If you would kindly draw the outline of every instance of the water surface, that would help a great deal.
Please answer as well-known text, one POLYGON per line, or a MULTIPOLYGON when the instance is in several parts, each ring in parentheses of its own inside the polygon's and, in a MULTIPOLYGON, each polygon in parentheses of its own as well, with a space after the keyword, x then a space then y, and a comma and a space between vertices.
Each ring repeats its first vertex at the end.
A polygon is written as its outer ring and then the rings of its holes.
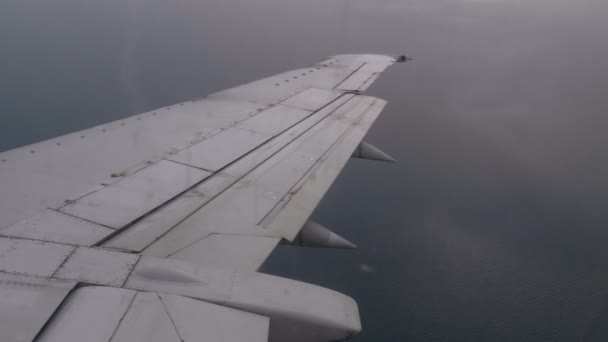
POLYGON ((391 68, 367 93, 387 99, 390 103, 367 137, 400 161, 397 165, 351 160, 315 214, 315 219, 360 245, 357 251, 316 250, 281 247, 269 260, 263 271, 319 284, 349 294, 358 300, 364 326, 359 341, 604 341, 608 336, 608 180, 607 130, 608 126, 608 2, 597 0, 323 0, 105 0, 8 0, 0 4, 0 151, 199 96, 316 61, 325 56, 348 52, 408 53, 415 61, 391 68))

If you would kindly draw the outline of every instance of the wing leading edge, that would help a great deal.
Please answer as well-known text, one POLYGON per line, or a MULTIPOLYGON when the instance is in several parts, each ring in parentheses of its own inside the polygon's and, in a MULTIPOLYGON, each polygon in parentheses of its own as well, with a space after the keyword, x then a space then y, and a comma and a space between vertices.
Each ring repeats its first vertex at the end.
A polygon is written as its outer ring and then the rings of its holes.
MULTIPOLYGON (((190 336, 235 340, 249 332, 259 340, 327 341, 346 338, 361 330, 355 301, 335 291, 255 272, 280 241, 304 241, 298 234, 353 152, 362 150, 359 144, 384 107, 384 100, 360 95, 397 58, 377 55, 341 55, 326 59, 306 68, 298 69, 217 93, 202 99, 182 103, 0 154, 0 183, 4 199, 0 204, 0 293, 6 298, 35 285, 41 302, 26 302, 26 296, 16 296, 12 304, 0 306, 2 321, 22 324, 4 324, 0 336, 7 341, 86 339, 100 341, 149 340, 153 330, 164 340, 183 340, 190 336), (83 330, 79 320, 91 317, 101 322, 96 330, 83 330), (192 315, 222 317, 208 324, 197 324, 192 315), (48 309, 32 310, 28 303, 48 309), (236 325, 243 327, 234 332, 227 328, 236 325)), ((328 234, 324 229, 315 234, 328 234)))

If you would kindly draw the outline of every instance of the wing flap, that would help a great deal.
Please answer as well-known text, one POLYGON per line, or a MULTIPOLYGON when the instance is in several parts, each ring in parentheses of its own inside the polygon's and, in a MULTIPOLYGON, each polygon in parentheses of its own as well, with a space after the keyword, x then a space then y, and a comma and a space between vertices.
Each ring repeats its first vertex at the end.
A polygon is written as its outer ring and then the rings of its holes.
POLYGON ((0 273, 0 340, 8 342, 31 342, 77 283, 73 281, 40 278, 4 273, 0 273))
POLYGON ((85 341, 97 342, 156 341, 170 342, 175 341, 243 341, 264 342, 268 340, 269 321, 267 317, 241 311, 177 295, 162 294, 107 287, 87 286, 77 289, 66 299, 60 309, 49 321, 36 340, 46 342, 85 341))
POLYGON ((38 342, 58 342, 73 341, 106 342, 110 340, 119 323, 135 297, 136 291, 117 288, 91 286, 93 287, 83 287, 76 290, 64 302, 61 308, 48 323, 37 339, 38 342))
POLYGON ((186 193, 148 215, 144 217, 129 228, 124 230, 103 244, 104 247, 140 252, 145 248, 165 234, 171 229, 204 205, 221 192, 236 181, 236 177, 227 175, 222 173, 216 173, 210 178, 186 193))
POLYGON ((178 333, 173 323, 158 294, 153 292, 138 292, 133 301, 111 339, 110 342, 130 342, 135 341, 158 342, 180 342, 184 341, 178 333))
POLYGON ((265 261, 280 241, 279 237, 270 237, 239 235, 218 234, 214 233, 194 243, 171 255, 172 258, 193 262, 205 267, 235 269, 253 270, 257 270, 261 264, 265 261))
POLYGON ((266 317, 241 311, 176 295, 159 294, 167 311, 171 317, 180 336, 183 341, 240 341, 263 342, 268 341, 269 319, 266 317))

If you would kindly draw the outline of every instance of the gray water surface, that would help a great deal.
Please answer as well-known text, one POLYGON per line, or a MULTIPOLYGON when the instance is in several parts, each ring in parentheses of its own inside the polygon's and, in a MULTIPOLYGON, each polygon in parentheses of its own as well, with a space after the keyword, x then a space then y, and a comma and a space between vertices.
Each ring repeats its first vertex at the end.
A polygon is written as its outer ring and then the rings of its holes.
POLYGON ((325 286, 352 295, 359 303, 364 328, 359 341, 608 341, 608 116, 608 1, 601 0, 194 0, 4 0, 0 6, 0 151, 206 94, 300 66, 334 54, 354 52, 408 53, 415 61, 393 67, 367 92, 390 102, 367 138, 400 161, 397 165, 351 160, 313 217, 359 245, 356 252, 280 247, 264 266, 263 271, 325 286))

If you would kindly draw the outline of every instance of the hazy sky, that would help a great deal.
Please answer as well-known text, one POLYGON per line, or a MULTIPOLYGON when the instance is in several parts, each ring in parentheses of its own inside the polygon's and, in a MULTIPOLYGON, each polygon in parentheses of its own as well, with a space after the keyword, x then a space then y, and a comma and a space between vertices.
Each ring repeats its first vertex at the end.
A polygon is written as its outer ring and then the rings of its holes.
POLYGON ((176 0, 6 0, 0 6, 0 151, 202 95, 313 62, 329 55, 353 52, 408 53, 415 61, 391 68, 368 92, 390 103, 367 137, 400 161, 394 165, 352 160, 315 214, 317 220, 360 245, 357 251, 314 250, 282 247, 273 255, 263 271, 316 283, 352 295, 359 303, 364 329, 360 341, 604 341, 608 336, 608 134, 608 2, 604 0, 176 0))

